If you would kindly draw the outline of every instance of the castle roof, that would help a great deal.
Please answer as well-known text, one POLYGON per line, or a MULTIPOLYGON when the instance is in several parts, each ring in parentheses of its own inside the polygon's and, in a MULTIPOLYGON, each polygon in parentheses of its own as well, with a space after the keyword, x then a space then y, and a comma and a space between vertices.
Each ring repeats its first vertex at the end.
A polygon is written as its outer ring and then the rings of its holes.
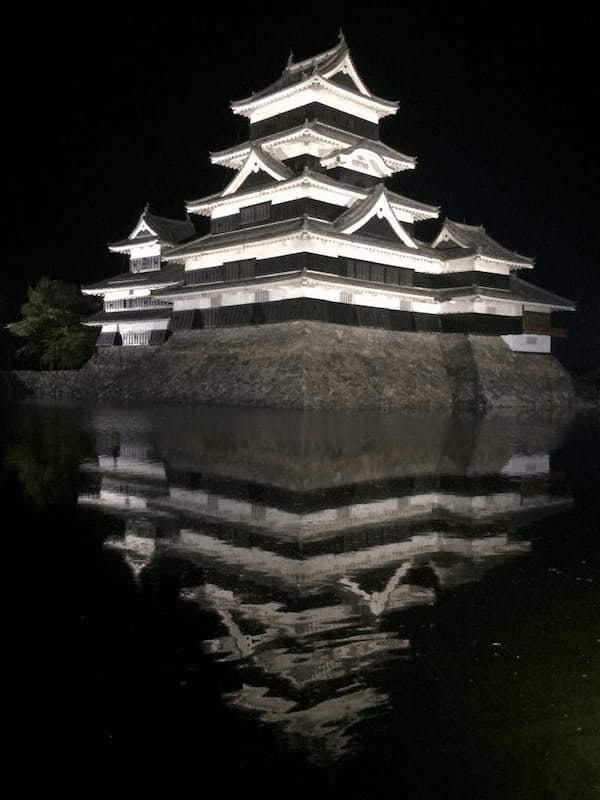
POLYGON ((122 311, 110 312, 101 311, 83 320, 83 324, 90 325, 101 325, 105 323, 131 321, 140 321, 156 319, 168 319, 171 313, 171 309, 168 305, 162 308, 138 309, 131 309, 122 311))
POLYGON ((147 205, 127 239, 117 241, 109 244, 109 247, 122 249, 132 245, 152 242, 156 240, 167 245, 177 245, 195 235, 196 231, 193 223, 189 220, 181 220, 164 217, 151 213, 147 205))
POLYGON ((232 102, 231 107, 235 113, 245 113, 248 109, 265 100, 298 87, 310 80, 319 79, 333 84, 346 91, 359 95, 386 109, 383 113, 395 113, 399 103, 375 96, 367 88, 355 69, 344 35, 340 32, 339 41, 334 47, 307 59, 294 63, 291 55, 283 72, 279 78, 264 89, 254 93, 248 97, 232 102), (342 82, 330 80, 341 73, 343 77, 349 76, 349 80, 342 82))
POLYGON ((93 293, 102 291, 123 289, 142 288, 152 286, 172 284, 182 279, 183 272, 183 268, 180 264, 174 263, 170 263, 161 267, 161 270, 150 270, 146 272, 136 273, 128 271, 93 284, 83 286, 82 290, 87 293, 93 293))
POLYGON ((510 279, 509 288, 501 289, 474 284, 458 287, 449 287, 437 290, 438 296, 442 299, 449 299, 453 297, 460 297, 478 295, 524 303, 537 304, 551 307, 555 310, 575 310, 575 302, 571 300, 529 283, 511 275, 510 279))
POLYGON ((451 260, 469 255, 474 252, 456 248, 450 251, 436 250, 427 245, 419 244, 417 248, 406 245, 400 240, 376 240, 358 231, 352 234, 342 233, 334 223, 313 219, 305 215, 282 221, 264 223, 251 227, 219 233, 211 233, 182 245, 165 255, 168 260, 182 260, 192 254, 215 250, 238 244, 244 244, 293 234, 302 231, 309 234, 342 237, 346 241, 351 235, 352 241, 391 250, 394 250, 420 257, 433 262, 451 260))
MULTIPOLYGON (((376 188, 368 189, 330 177, 326 172, 320 172, 306 168, 300 173, 290 172, 290 177, 285 180, 279 181, 275 180, 259 187, 253 186, 245 191, 242 183, 239 191, 226 194, 219 192, 185 203, 190 209, 196 211, 200 208, 207 208, 225 201, 241 200, 254 194, 264 195, 266 200, 271 190, 282 190, 296 182, 300 183, 303 179, 308 179, 320 184, 345 192, 350 192, 356 199, 356 204, 362 203, 365 197, 370 199, 376 188)), ((398 206, 414 212, 422 219, 436 217, 439 213, 439 207, 434 206, 420 202, 394 192, 384 187, 386 195, 393 206, 398 206)), ((350 209, 354 208, 354 204, 350 209)))
POLYGON ((564 297, 534 285, 516 276, 511 276, 510 281, 511 290, 521 298, 532 303, 538 303, 556 306, 560 306, 569 309, 574 310, 576 305, 575 301, 564 297))
POLYGON ((449 240, 459 247, 473 249, 484 257, 526 267, 532 267, 533 259, 510 250, 502 246, 488 234, 483 226, 474 226, 456 222, 446 218, 440 232, 432 244, 434 248, 443 248, 449 240))
POLYGON ((431 206, 411 199, 388 190, 383 183, 379 183, 369 191, 364 199, 356 203, 345 211, 333 222, 336 229, 341 230, 350 227, 371 211, 381 198, 385 196, 390 205, 399 205, 412 210, 424 212, 427 216, 435 217, 439 212, 439 207, 431 206))
POLYGON ((259 138, 250 142, 241 143, 220 151, 211 152, 210 156, 213 163, 218 163, 230 156, 241 155, 250 149, 252 145, 259 146, 263 148, 267 145, 285 139, 300 135, 306 131, 338 141, 345 146, 338 151, 334 151, 331 155, 344 152, 349 152, 353 149, 360 147, 371 150, 383 158, 415 165, 417 161, 416 157, 404 154, 378 140, 368 139, 353 133, 316 120, 306 120, 303 124, 259 138))

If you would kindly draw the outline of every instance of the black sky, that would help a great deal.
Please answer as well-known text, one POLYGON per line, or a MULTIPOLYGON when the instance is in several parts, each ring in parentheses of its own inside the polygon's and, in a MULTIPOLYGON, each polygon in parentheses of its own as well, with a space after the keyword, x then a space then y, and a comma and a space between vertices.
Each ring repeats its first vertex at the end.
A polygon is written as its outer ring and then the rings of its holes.
POLYGON ((280 75, 291 47, 297 60, 332 46, 342 25, 359 72, 373 93, 401 101, 400 113, 382 123, 382 139, 419 159, 417 171, 397 177, 393 187, 423 201, 439 205, 450 218, 482 225, 504 245, 537 259, 534 282, 589 305, 600 300, 598 215, 600 174, 596 114, 598 106, 597 15, 572 6, 553 17, 547 5, 539 13, 526 7, 481 3, 471 7, 440 3, 283 3, 178 7, 172 11, 88 9, 83 13, 43 10, 15 22, 15 36, 22 35, 26 54, 5 66, 5 108, 11 111, 5 124, 11 141, 6 151, 11 201, 5 269, 5 299, 12 308, 23 299, 27 285, 46 275, 80 283, 93 282, 122 269, 119 258, 107 252, 106 242, 127 236, 147 199, 156 213, 184 216, 183 202, 223 187, 229 171, 209 165, 208 151, 225 148, 245 137, 245 120, 230 113, 228 102, 260 89, 280 75))

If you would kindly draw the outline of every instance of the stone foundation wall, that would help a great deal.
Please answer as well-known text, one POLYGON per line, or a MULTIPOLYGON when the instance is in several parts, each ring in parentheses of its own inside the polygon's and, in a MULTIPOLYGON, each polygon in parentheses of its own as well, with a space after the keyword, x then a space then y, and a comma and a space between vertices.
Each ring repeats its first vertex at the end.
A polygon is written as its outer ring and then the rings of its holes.
POLYGON ((78 372, 12 373, 16 381, 37 395, 101 401, 143 401, 290 408, 336 409, 451 408, 484 412, 493 408, 558 407, 573 403, 574 395, 568 374, 551 355, 513 353, 500 337, 405 332, 343 326, 311 321, 297 321, 252 327, 196 330, 175 333, 164 346, 102 349, 78 372))

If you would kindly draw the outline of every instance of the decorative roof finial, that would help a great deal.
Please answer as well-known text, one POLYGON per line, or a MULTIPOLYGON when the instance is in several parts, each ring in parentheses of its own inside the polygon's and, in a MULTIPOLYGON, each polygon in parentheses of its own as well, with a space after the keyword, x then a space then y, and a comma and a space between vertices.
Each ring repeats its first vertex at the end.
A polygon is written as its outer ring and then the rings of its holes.
POLYGON ((293 52, 290 48, 290 51, 287 62, 286 67, 287 68, 289 68, 293 63, 293 59, 294 57, 293 52))
POLYGON ((344 34, 342 28, 340 27, 338 35, 338 37, 340 44, 346 44, 346 42, 344 34))
POLYGON ((148 201, 147 201, 144 208, 143 213, 144 215, 149 213, 150 211, 150 205, 148 201))

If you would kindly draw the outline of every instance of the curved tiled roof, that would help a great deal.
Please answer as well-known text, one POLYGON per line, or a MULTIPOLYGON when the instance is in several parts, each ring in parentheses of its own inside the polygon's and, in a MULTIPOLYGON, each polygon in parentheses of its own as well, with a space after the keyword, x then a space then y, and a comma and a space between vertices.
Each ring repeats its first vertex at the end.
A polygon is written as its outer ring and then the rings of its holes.
POLYGON ((102 311, 83 320, 84 324, 91 325, 100 325, 109 322, 138 321, 153 319, 169 319, 171 312, 171 308, 165 306, 164 308, 148 309, 132 309, 114 312, 106 312, 102 311))
POLYGON ((226 156, 256 145, 262 147, 269 142, 284 138, 308 129, 324 136, 328 136, 346 144, 346 147, 334 152, 341 152, 361 146, 372 150, 382 157, 416 164, 416 157, 404 154, 386 145, 381 141, 368 139, 336 127, 314 120, 306 119, 304 123, 293 128, 277 132, 255 140, 242 143, 220 151, 211 152, 211 157, 218 158, 226 156))
POLYGON ((109 247, 126 247, 130 245, 153 241, 157 239, 162 243, 170 245, 177 245, 194 236, 196 230, 191 220, 181 220, 163 217, 150 212, 147 205, 135 226, 136 228, 142 221, 156 234, 144 233, 134 238, 129 238, 110 243, 109 247))
POLYGON ((564 297, 534 285, 516 276, 511 276, 510 281, 511 290, 522 299, 529 302, 545 304, 574 309, 576 305, 575 301, 564 297))
MULTIPOLYGON (((315 75, 325 79, 325 74, 334 70, 347 56, 352 60, 344 36, 340 33, 340 38, 338 43, 334 48, 297 63, 293 62, 291 54, 283 73, 277 80, 264 89, 250 96, 230 103, 233 109, 262 99, 294 86, 302 83, 310 77, 315 75)), ((391 107, 397 107, 398 103, 377 97, 367 90, 363 83, 366 93, 361 92, 358 88, 342 87, 348 91, 354 91, 362 96, 391 107)))
POLYGON ((192 222, 188 220, 180 220, 168 218, 145 212, 142 217, 149 227, 156 232, 159 239, 172 244, 177 244, 194 235, 196 231, 192 222))
POLYGON ((456 222, 446 218, 438 239, 445 231, 459 247, 473 249, 483 256, 492 259, 527 266, 533 265, 533 259, 503 247, 488 234, 483 226, 474 226, 456 222))
POLYGON ((145 272, 135 273, 129 271, 106 279, 97 283, 83 286, 82 288, 89 291, 96 290, 109 290, 138 288, 153 285, 175 283, 182 279, 183 271, 183 267, 178 264, 169 264, 162 266, 160 270, 150 270, 145 272))

